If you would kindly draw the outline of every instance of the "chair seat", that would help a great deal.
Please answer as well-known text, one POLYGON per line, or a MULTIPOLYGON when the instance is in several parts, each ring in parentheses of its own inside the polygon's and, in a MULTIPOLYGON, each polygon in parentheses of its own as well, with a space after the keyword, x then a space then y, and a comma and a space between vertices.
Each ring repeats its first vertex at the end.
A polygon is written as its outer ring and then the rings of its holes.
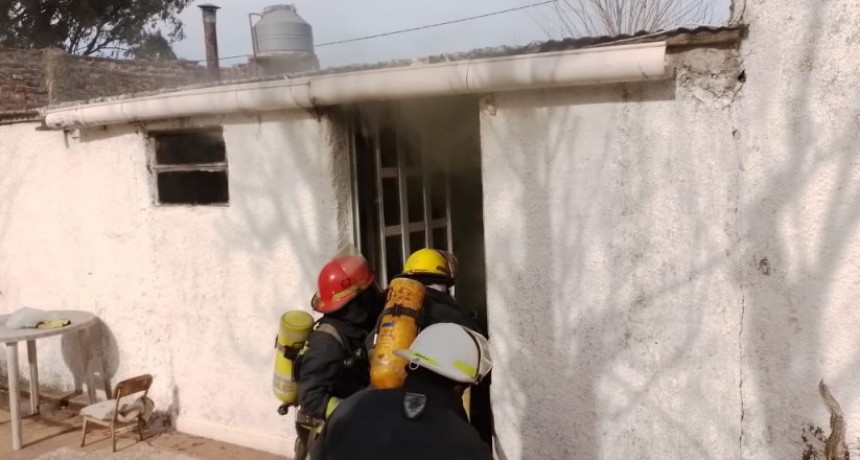
POLYGON ((82 432, 81 447, 85 447, 88 428, 90 422, 110 428, 112 451, 116 452, 117 435, 136 429, 141 442, 144 438, 144 429, 154 409, 154 402, 147 397, 153 378, 149 373, 121 381, 116 386, 113 393, 115 398, 85 407, 80 412, 82 419, 82 432))
MULTIPOLYGON (((139 415, 147 422, 154 407, 154 402, 147 397, 138 397, 126 400, 120 400, 119 411, 117 417, 117 421, 123 423, 127 423, 134 422, 139 415)), ((117 405, 115 399, 111 399, 87 406, 80 411, 80 415, 88 417, 95 420, 110 422, 114 415, 114 411, 117 405)))

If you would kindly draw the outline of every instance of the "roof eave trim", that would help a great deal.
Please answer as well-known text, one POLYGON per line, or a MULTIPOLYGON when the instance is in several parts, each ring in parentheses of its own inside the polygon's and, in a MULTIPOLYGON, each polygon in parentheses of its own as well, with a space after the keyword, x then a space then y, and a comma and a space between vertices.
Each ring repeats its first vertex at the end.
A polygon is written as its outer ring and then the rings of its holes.
POLYGON ((667 43, 660 42, 519 55, 322 75, 301 78, 200 88, 118 100, 45 110, 45 125, 59 129, 127 123, 215 114, 249 113, 279 110, 306 109, 352 103, 408 98, 476 94, 508 91, 663 80, 672 77, 665 60, 667 43))

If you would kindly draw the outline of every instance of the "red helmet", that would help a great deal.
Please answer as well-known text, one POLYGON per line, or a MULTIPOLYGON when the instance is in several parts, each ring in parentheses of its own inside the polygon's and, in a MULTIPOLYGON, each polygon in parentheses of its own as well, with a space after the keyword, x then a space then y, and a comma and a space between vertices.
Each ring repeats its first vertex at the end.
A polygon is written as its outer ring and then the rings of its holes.
POLYGON ((335 258, 326 264, 320 272, 318 279, 318 291, 314 296, 311 303, 312 308, 321 313, 331 313, 337 311, 361 292, 368 288, 374 281, 374 275, 366 260, 360 256, 342 256, 335 258))

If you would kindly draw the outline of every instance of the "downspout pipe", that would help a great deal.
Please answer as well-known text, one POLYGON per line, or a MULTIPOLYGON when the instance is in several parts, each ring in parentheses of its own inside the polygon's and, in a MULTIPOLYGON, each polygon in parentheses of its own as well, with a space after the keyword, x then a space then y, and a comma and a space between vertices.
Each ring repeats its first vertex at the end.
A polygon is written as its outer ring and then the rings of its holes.
POLYGON ((510 91, 662 80, 670 78, 672 73, 665 63, 666 42, 603 47, 556 52, 538 53, 351 72, 327 74, 250 83, 213 86, 65 107, 50 108, 45 111, 45 124, 49 127, 63 129, 195 116, 314 108, 351 103, 425 97, 477 94, 510 91))

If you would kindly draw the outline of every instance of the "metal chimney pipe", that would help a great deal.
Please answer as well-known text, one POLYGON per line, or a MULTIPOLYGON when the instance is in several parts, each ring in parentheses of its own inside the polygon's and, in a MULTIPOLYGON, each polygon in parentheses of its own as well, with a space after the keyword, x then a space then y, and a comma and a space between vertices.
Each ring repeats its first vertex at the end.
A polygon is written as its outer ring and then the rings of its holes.
POLYGON ((216 22, 216 12, 220 7, 213 4, 203 4, 198 6, 202 11, 206 52, 207 67, 211 81, 220 81, 220 68, 218 48, 216 22))

